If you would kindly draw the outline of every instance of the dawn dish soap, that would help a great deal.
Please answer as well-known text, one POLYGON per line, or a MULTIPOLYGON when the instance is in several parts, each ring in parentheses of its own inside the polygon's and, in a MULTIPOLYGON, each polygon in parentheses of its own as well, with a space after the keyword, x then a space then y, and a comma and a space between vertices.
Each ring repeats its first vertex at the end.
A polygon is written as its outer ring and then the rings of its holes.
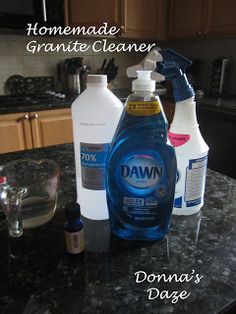
POLYGON ((159 97, 153 94, 155 87, 155 81, 150 79, 151 71, 137 71, 139 79, 133 80, 132 89, 134 93, 129 96, 127 100, 109 151, 107 162, 107 175, 106 186, 108 207, 111 229, 114 234, 124 239, 137 240, 156 240, 165 236, 169 230, 170 218, 173 206, 176 176, 176 159, 174 150, 168 138, 167 133, 168 126, 166 118, 163 112, 159 97))

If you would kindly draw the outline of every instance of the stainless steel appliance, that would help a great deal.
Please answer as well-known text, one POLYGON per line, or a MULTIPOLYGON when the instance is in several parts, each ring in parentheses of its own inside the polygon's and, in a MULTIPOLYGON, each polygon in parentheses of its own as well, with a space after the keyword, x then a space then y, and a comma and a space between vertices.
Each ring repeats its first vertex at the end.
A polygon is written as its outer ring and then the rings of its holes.
POLYGON ((60 77, 61 82, 64 87, 64 89, 65 93, 69 96, 75 96, 83 92, 86 87, 86 84, 87 74, 90 68, 89 66, 83 65, 83 58, 79 57, 75 57, 77 58, 69 58, 67 59, 63 62, 57 65, 61 68, 59 69, 58 70, 58 81, 60 77))
POLYGON ((0 106, 20 106, 37 105, 37 104, 41 105, 45 103, 56 104, 64 103, 68 101, 63 91, 56 91, 53 77, 27 77, 25 78, 19 75, 13 75, 8 78, 5 83, 4 87, 5 95, 0 95, 0 106))
POLYGON ((229 66, 229 59, 225 58, 219 58, 214 60, 213 64, 211 77, 210 84, 210 93, 217 96, 226 95, 227 93, 227 82, 229 66))
POLYGON ((41 95, 45 94, 49 91, 55 91, 54 78, 54 77, 47 76, 49 77, 25 77, 18 75, 11 75, 6 81, 4 87, 5 93, 9 95, 13 95, 17 96, 24 95, 41 95))
POLYGON ((63 5, 64 1, 62 0, 9 0, 5 1, 1 0, 0 3, 0 28, 25 28, 27 23, 34 23, 38 21, 39 25, 56 26, 63 25, 63 15, 64 9, 63 5))

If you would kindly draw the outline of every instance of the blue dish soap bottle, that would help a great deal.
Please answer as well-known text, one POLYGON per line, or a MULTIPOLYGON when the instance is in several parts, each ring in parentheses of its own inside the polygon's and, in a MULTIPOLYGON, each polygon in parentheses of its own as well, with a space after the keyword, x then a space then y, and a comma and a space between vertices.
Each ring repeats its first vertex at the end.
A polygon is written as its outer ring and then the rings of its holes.
POLYGON ((111 231, 116 235, 124 239, 137 240, 156 240, 165 236, 169 230, 170 218, 173 206, 176 176, 176 158, 174 150, 167 136, 168 125, 162 107, 159 97, 153 94, 155 87, 155 81, 150 79, 151 71, 137 71, 138 75, 137 79, 133 81, 132 87, 133 93, 128 97, 108 154, 107 167, 106 189, 111 231))

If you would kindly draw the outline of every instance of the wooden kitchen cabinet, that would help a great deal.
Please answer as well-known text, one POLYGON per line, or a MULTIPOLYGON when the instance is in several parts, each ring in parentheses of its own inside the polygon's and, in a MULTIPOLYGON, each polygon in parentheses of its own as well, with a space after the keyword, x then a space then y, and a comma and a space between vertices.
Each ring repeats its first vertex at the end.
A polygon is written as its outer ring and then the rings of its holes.
POLYGON ((204 31, 204 27, 206 20, 206 13, 208 9, 207 1, 203 0, 170 0, 170 14, 169 37, 172 38, 181 38, 194 37, 201 36, 204 31))
POLYGON ((30 112, 31 118, 31 124, 33 143, 33 147, 42 147, 66 143, 73 142, 72 124, 71 115, 71 109, 57 109, 55 110, 50 110, 35 112, 30 112))
POLYGON ((60 109, 30 112, 0 115, 0 136, 1 140, 0 145, 0 153, 4 153, 28 149, 73 142, 71 111, 68 107, 68 109, 60 109))
POLYGON ((206 0, 208 1, 200 0, 197 1, 193 0, 170 0, 170 14, 169 37, 174 39, 175 38, 179 38, 198 37, 214 35, 236 35, 236 21, 235 17, 236 5, 236 0, 206 0))
POLYGON ((206 33, 210 35, 236 35, 236 20, 235 16, 236 8, 236 1, 234 0, 210 0, 209 3, 209 11, 206 28, 206 33))
POLYGON ((166 23, 167 5, 168 1, 164 0, 85 0, 65 0, 65 19, 66 25, 75 26, 89 26, 93 25, 98 26, 107 21, 111 25, 115 25, 121 28, 120 35, 127 38, 154 39, 164 39, 166 32, 166 23))
POLYGON ((123 36, 130 38, 153 39, 160 40, 165 38, 166 32, 166 22, 167 4, 167 0, 121 0, 121 22, 123 26, 123 36))
POLYGON ((65 21, 66 25, 75 26, 100 26, 103 22, 107 22, 111 25, 120 25, 120 0, 98 0, 100 1, 94 0, 65 0, 65 21))
POLYGON ((30 124, 29 119, 29 113, 16 113, 12 114, 0 115, 0 153, 5 153, 15 151, 23 150, 32 148, 32 140, 30 124))

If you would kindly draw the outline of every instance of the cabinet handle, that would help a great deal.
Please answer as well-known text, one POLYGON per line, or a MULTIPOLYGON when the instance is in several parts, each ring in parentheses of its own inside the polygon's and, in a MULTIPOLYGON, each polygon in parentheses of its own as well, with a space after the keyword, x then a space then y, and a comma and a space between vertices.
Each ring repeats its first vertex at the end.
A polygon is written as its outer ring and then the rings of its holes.
POLYGON ((24 114, 22 118, 22 120, 29 120, 29 115, 28 114, 24 114))
POLYGON ((35 114, 33 114, 31 118, 31 120, 38 119, 39 117, 37 113, 35 114))
POLYGON ((15 121, 19 122, 27 120, 29 120, 29 115, 28 114, 24 114, 24 115, 16 119, 18 120, 15 121))
POLYGON ((206 36, 208 33, 208 31, 206 29, 204 33, 206 36))
POLYGON ((120 27, 120 35, 123 35, 125 32, 125 27, 126 26, 122 25, 120 27))
POLYGON ((197 34, 199 36, 203 33, 200 31, 198 31, 197 34))

